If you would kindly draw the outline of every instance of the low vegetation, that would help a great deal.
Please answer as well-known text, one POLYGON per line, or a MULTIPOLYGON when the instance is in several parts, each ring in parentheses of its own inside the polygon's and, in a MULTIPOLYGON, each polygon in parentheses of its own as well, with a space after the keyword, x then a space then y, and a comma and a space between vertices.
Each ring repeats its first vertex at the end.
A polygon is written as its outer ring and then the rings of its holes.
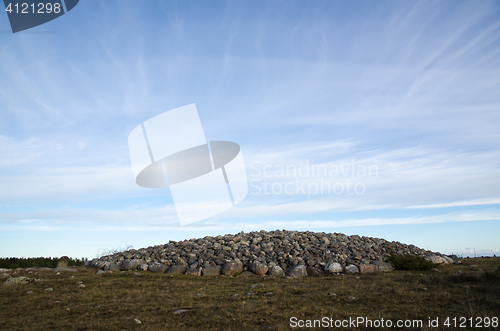
MULTIPOLYGON (((13 277, 22 276, 37 279, 24 284, 0 287, 0 330, 261 330, 292 330, 290 320, 293 316, 300 320, 315 320, 326 317, 338 320, 360 317, 376 320, 423 320, 423 325, 404 328, 377 328, 377 330, 391 329, 416 330, 500 330, 491 326, 491 318, 500 318, 500 258, 464 259, 462 265, 439 265, 436 270, 420 271, 397 270, 393 272, 373 274, 335 275, 320 278, 308 277, 297 279, 255 276, 219 277, 202 277, 141 272, 121 272, 97 275, 95 269, 78 267, 76 272, 55 272, 51 270, 13 270, 8 273, 13 277), (490 318, 490 326, 457 328, 443 325, 447 318, 462 319, 490 318), (428 327, 429 318, 440 321, 439 328, 428 327)), ((361 325, 356 328, 343 328, 347 330, 370 330, 375 329, 361 325)))
MULTIPOLYGON (((12 257, 10 258, 0 258, 0 268, 14 269, 17 268, 27 268, 38 267, 55 268, 59 260, 59 258, 53 258, 49 257, 47 258, 43 257, 33 258, 16 258, 12 257)), ((79 259, 68 258, 70 259, 67 262, 67 266, 83 266, 85 262, 85 258, 79 259)))
POLYGON ((436 266, 433 262, 426 260, 422 257, 412 255, 408 254, 398 254, 390 253, 389 256, 390 261, 395 268, 399 270, 406 270, 423 271, 430 270, 436 267, 436 266))

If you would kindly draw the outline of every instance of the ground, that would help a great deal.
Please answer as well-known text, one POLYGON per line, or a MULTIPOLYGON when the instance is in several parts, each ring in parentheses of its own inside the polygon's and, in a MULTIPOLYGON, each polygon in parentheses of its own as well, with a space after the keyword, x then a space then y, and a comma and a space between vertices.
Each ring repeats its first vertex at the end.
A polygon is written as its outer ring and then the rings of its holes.
POLYGON ((14 277, 23 276, 35 279, 26 284, 0 286, 0 330, 253 330, 280 330, 315 329, 299 326, 316 326, 329 324, 335 329, 335 322, 344 324, 346 330, 372 330, 366 319, 370 319, 375 325, 384 319, 384 326, 376 329, 429 330, 500 330, 500 258, 463 259, 462 265, 442 265, 435 271, 398 271, 376 274, 335 275, 319 278, 308 277, 299 279, 273 278, 267 276, 209 277, 157 274, 144 271, 96 275, 96 269, 77 267, 77 272, 61 271, 59 275, 52 270, 14 270, 8 273, 14 277), (360 317, 366 318, 357 326, 346 323, 360 317), (412 327, 396 327, 397 320, 402 320, 412 327), (429 319, 434 323, 438 317, 439 327, 429 327, 429 319), (394 324, 391 329, 386 326, 388 319, 394 324), (423 325, 419 325, 412 320, 421 320, 423 325))

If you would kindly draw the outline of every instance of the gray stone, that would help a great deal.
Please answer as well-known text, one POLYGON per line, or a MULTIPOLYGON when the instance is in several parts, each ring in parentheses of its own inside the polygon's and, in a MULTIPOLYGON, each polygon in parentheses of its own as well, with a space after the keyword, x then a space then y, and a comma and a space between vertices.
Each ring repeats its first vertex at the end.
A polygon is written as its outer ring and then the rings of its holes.
POLYGON ((136 270, 139 265, 148 263, 145 260, 141 259, 130 259, 128 260, 124 260, 121 265, 120 270, 124 271, 135 270, 136 270))
POLYGON ((202 270, 202 276, 216 276, 220 275, 221 271, 221 266, 210 266, 206 267, 203 267, 202 270))
POLYGON ((201 276, 201 268, 188 268, 185 272, 186 275, 193 276, 201 276))
POLYGON ((138 266, 137 265, 137 270, 142 271, 147 271, 149 267, 149 265, 147 264, 142 264, 138 266))
POLYGON ((283 269, 279 266, 273 266, 269 271, 269 275, 273 276, 282 277, 280 276, 285 276, 285 273, 283 269))
POLYGON ((447 264, 451 262, 452 264, 453 262, 454 261, 447 257, 446 258, 441 256, 435 255, 429 255, 431 256, 427 256, 425 259, 432 262, 436 264, 447 264))
POLYGON ((30 279, 26 277, 11 277, 6 280, 3 285, 7 286, 12 285, 26 284, 28 283, 30 279))
POLYGON ((260 262, 258 261, 254 261, 251 265, 250 263, 249 270, 252 272, 257 275, 262 275, 267 273, 268 271, 268 267, 260 262))
POLYGON ((236 260, 232 262, 225 263, 222 268, 222 274, 226 276, 236 276, 242 272, 243 272, 243 266, 241 262, 242 261, 236 260))
POLYGON ((456 255, 449 255, 449 259, 450 258, 452 259, 454 264, 461 264, 461 262, 460 258, 456 255))
POLYGON ((249 287, 249 289, 253 289, 260 288, 260 287, 264 288, 264 284, 260 283, 256 283, 258 284, 254 284, 249 287))
POLYGON ((152 271, 150 272, 160 273, 164 273, 168 268, 168 266, 164 264, 160 263, 155 264, 149 265, 147 270, 152 271))
POLYGON ((103 274, 110 274, 114 272, 110 270, 105 271, 103 270, 98 270, 96 273, 96 275, 103 274))
POLYGON ((170 267, 166 270, 167 275, 168 274, 183 274, 186 270, 187 269, 186 266, 182 265, 174 265, 170 267))
POLYGON ((67 268, 68 266, 69 257, 68 256, 64 256, 60 258, 57 264, 57 268, 67 268))
POLYGON ((448 264, 454 264, 454 260, 451 258, 447 256, 442 256, 442 258, 446 261, 443 263, 448 264))
POLYGON ((378 266, 373 264, 360 264, 359 267, 359 271, 361 274, 372 273, 377 273, 378 271, 378 266))
POLYGON ((371 263, 377 266, 378 266, 378 271, 381 272, 388 272, 393 271, 395 270, 391 263, 384 262, 380 261, 374 261, 371 263))
POLYGON ((325 272, 329 274, 341 273, 342 271, 342 267, 340 263, 336 262, 330 262, 325 265, 325 272))
POLYGON ((311 267, 307 267, 306 269, 308 276, 315 277, 322 277, 326 274, 324 272, 321 268, 311 267))
POLYGON ((105 266, 103 270, 106 271, 120 271, 120 266, 119 266, 115 263, 110 263, 106 266, 105 266))
POLYGON ((176 310, 172 313, 177 314, 183 314, 190 311, 190 309, 179 309, 177 310, 176 310))
POLYGON ((292 277, 305 277, 308 275, 307 272, 305 265, 297 265, 287 270, 286 275, 292 277))
POLYGON ((351 273, 349 274, 357 273, 359 272, 358 267, 354 265, 350 265, 345 267, 345 273, 351 273))

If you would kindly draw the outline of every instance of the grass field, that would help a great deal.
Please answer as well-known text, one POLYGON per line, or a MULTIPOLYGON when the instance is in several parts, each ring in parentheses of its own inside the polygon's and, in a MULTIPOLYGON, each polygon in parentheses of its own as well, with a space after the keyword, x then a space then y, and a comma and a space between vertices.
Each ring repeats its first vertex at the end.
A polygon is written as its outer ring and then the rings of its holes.
POLYGON ((431 330, 500 330, 500 326, 492 327, 492 318, 500 318, 500 258, 463 259, 463 265, 443 265, 436 271, 398 271, 382 274, 337 275, 320 278, 309 277, 296 279, 255 276, 221 277, 202 277, 135 272, 127 272, 97 275, 95 269, 78 267, 76 272, 62 272, 58 275, 52 270, 15 270, 8 272, 13 276, 24 276, 39 280, 20 285, 0 286, 0 330, 252 330, 270 330, 315 329, 290 326, 324 318, 334 325, 331 329, 368 330, 376 328, 361 324, 356 327, 335 328, 335 320, 347 320, 359 317, 393 322, 393 328, 381 327, 376 329, 431 330), (422 326, 396 328, 396 320, 422 320, 422 326), (428 327, 429 319, 439 318, 439 327, 428 327), (458 327, 466 318, 465 327, 458 327), (449 326, 443 325, 448 317, 449 326), (486 327, 488 317, 491 325, 486 327))

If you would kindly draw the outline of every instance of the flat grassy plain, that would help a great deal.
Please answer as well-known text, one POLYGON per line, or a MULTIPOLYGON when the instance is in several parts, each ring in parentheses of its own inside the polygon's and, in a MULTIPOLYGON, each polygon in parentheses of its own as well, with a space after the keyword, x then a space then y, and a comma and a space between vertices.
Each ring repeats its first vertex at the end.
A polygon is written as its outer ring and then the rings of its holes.
POLYGON ((324 328, 291 327, 290 319, 295 316, 299 320, 318 320, 324 317, 335 320, 346 320, 362 317, 374 320, 390 320, 395 324, 397 320, 423 320, 422 326, 406 327, 376 328, 361 324, 356 327, 335 328, 334 324, 330 329, 361 330, 475 330, 500 330, 500 326, 479 327, 474 326, 482 318, 500 318, 500 258, 463 259, 462 265, 441 265, 437 271, 397 271, 379 274, 334 275, 320 278, 310 277, 295 279, 261 276, 211 277, 159 274, 142 271, 96 275, 96 269, 78 267, 76 272, 62 272, 58 275, 52 270, 21 269, 10 271, 11 276, 23 276, 40 280, 18 285, 0 286, 0 330, 285 330, 328 329, 324 328), (428 327, 429 318, 439 320, 439 327, 428 327), (466 327, 460 328, 460 317, 468 318, 466 327), (449 316, 450 326, 442 325, 449 316), (456 328, 452 321, 456 317, 456 328))

